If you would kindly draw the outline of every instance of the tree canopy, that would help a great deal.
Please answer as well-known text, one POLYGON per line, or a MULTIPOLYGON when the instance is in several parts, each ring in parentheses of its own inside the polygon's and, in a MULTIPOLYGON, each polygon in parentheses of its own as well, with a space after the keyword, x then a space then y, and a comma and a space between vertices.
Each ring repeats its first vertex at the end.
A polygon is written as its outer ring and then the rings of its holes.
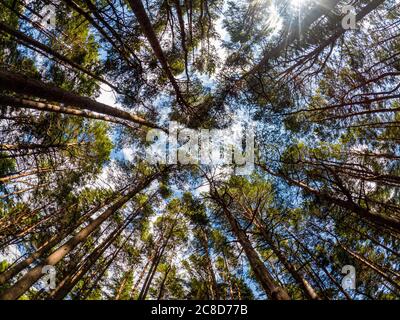
MULTIPOLYGON (((227 300, 397 300, 400 295, 400 4, 398 0, 355 0, 305 0, 0 0, 0 299, 144 300, 148 299, 227 300), (220 139, 229 145, 239 135, 239 152, 250 140, 241 137, 253 131, 255 142, 251 171, 238 175, 237 166, 220 163, 150 162, 146 151, 158 141, 147 139, 155 131, 171 136, 171 123, 177 124, 177 132, 198 132, 196 142, 207 132, 222 132, 220 139), (344 286, 346 265, 355 268, 355 287, 344 286), (56 286, 48 288, 46 267, 53 267, 56 286)), ((189 157, 204 151, 202 144, 199 149, 186 151, 189 157)), ((188 141, 176 140, 180 148, 188 141)))

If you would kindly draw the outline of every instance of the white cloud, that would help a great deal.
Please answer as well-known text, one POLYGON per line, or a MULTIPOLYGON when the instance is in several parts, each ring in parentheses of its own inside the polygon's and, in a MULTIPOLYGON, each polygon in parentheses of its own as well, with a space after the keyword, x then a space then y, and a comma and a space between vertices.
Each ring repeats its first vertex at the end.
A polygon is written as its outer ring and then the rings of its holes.
POLYGON ((135 153, 133 149, 134 148, 128 147, 124 147, 121 152, 122 152, 123 157, 125 161, 133 162, 131 161, 133 161, 135 157, 135 153))
POLYGON ((101 84, 100 89, 100 96, 95 100, 98 102, 106 104, 112 106, 116 105, 116 96, 113 90, 106 85, 105 84, 101 84))

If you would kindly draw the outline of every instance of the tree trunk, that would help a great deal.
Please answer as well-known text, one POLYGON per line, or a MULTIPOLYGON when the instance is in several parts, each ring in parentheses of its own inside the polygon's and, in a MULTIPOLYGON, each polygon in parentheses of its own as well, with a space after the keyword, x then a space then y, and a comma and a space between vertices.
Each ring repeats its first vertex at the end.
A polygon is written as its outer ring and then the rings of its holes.
POLYGON ((125 274, 121 283, 122 284, 120 284, 115 297, 114 300, 120 300, 123 290, 126 284, 128 279, 128 275, 126 274, 125 274))
POLYGON ((148 267, 150 263, 151 259, 149 258, 148 258, 146 263, 139 275, 139 276, 133 287, 131 292, 130 297, 131 300, 134 299, 134 296, 139 285, 143 278, 144 274, 145 274, 148 267))
POLYGON ((97 80, 107 85, 111 88, 118 92, 119 92, 118 88, 113 85, 99 76, 88 70, 66 57, 53 50, 53 49, 33 39, 21 32, 13 29, 9 27, 0 21, 0 30, 5 32, 19 40, 23 43, 25 43, 46 53, 52 56, 58 60, 82 72, 96 80, 97 80))
POLYGON ((162 255, 163 249, 164 248, 158 248, 157 252, 153 259, 146 277, 141 290, 138 297, 138 300, 145 300, 147 295, 148 290, 149 290, 152 279, 153 278, 160 260, 162 255))
POLYGON ((65 277, 52 294, 52 299, 59 300, 63 299, 71 290, 82 277, 89 271, 99 258, 111 245, 121 233, 124 229, 132 220, 136 215, 138 211, 136 210, 135 214, 131 215, 122 226, 118 227, 99 245, 95 248, 91 254, 87 257, 82 265, 75 271, 65 277))
POLYGON ((288 260, 277 246, 273 242, 273 240, 270 235, 266 230, 265 226, 259 225, 259 222, 257 222, 257 226, 261 232, 264 238, 267 242, 269 246, 282 264, 283 264, 286 269, 292 276, 301 288, 305 294, 309 299, 316 300, 320 300, 320 298, 313 288, 310 284, 296 268, 293 264, 288 261, 288 260))
POLYGON ((59 262, 79 244, 87 239, 90 234, 94 231, 107 219, 111 216, 133 197, 139 192, 146 188, 159 174, 155 174, 148 178, 142 183, 141 183, 136 187, 131 189, 125 196, 121 196, 114 204, 89 224, 63 245, 56 250, 45 259, 42 263, 31 269, 19 280, 12 286, 0 294, 0 299, 5 300, 13 300, 17 299, 22 295, 36 282, 42 277, 42 268, 47 265, 55 266, 59 262))
POLYGON ((250 265, 258 281, 270 299, 275 300, 291 300, 288 294, 284 288, 276 285, 274 280, 267 269, 256 251, 253 247, 245 231, 241 228, 239 224, 232 214, 225 205, 216 192, 213 195, 223 210, 226 217, 232 229, 233 234, 234 234, 241 245, 248 259, 250 265))
POLYGON ((180 89, 176 81, 168 64, 168 62, 162 49, 152 25, 141 0, 128 0, 129 3, 139 23, 143 33, 145 35, 151 46, 155 55, 160 63, 163 69, 174 89, 176 94, 178 103, 182 104, 190 113, 191 107, 187 103, 181 94, 180 89))
POLYGON ((312 188, 306 184, 302 182, 297 181, 281 173, 274 173, 264 165, 259 165, 262 169, 269 173, 273 175, 281 178, 285 180, 289 185, 293 185, 301 188, 307 193, 315 196, 330 203, 335 204, 354 213, 360 217, 376 225, 382 225, 391 229, 392 229, 398 233, 400 233, 400 221, 394 218, 384 216, 380 214, 374 212, 355 203, 350 199, 345 200, 332 196, 325 192, 320 191, 312 188))
POLYGON ((157 252, 154 259, 153 260, 149 271, 141 291, 139 295, 138 300, 145 300, 152 281, 155 274, 157 270, 157 268, 163 256, 165 250, 173 233, 177 221, 175 221, 173 225, 169 231, 167 237, 163 242, 161 246, 162 247, 157 248, 157 252))
POLYGON ((134 68, 138 66, 141 68, 140 61, 133 51, 134 50, 129 50, 120 38, 118 34, 102 18, 97 12, 93 11, 93 7, 96 11, 96 8, 90 0, 83 1, 94 14, 97 19, 104 25, 105 25, 115 38, 121 45, 122 49, 116 45, 116 44, 100 25, 91 17, 90 13, 81 8, 81 7, 72 0, 64 0, 68 6, 69 6, 84 17, 93 27, 97 29, 104 39, 106 39, 127 63, 129 66, 134 68), (137 61, 132 62, 128 55, 132 55, 137 61))
POLYGON ((105 121, 123 125, 132 128, 129 122, 116 118, 105 115, 99 114, 85 110, 74 109, 74 108, 56 105, 45 102, 32 100, 28 99, 9 96, 0 95, 0 105, 5 106, 9 106, 15 108, 26 108, 41 111, 57 113, 61 114, 65 114, 92 119, 105 121))
POLYGON ((185 69, 187 80, 187 92, 189 89, 189 84, 190 78, 189 80, 188 60, 188 51, 186 43, 185 23, 184 22, 182 10, 180 4, 180 0, 174 0, 175 5, 179 23, 180 28, 181 42, 182 48, 184 53, 185 69))
POLYGON ((263 56, 259 63, 256 64, 252 69, 242 76, 242 79, 244 79, 255 74, 260 71, 266 66, 269 61, 277 58, 295 41, 301 37, 301 32, 303 32, 310 28, 311 25, 327 13, 336 6, 336 4, 340 2, 339 0, 323 0, 313 9, 309 11, 306 17, 301 21, 298 20, 293 22, 291 25, 293 29, 287 31, 287 35, 282 42, 273 48, 268 51, 263 53, 263 56))
POLYGON ((169 265, 166 271, 160 286, 159 294, 158 295, 157 300, 161 300, 163 296, 164 293, 165 283, 167 279, 169 273, 171 269, 171 265, 170 267, 169 265))
POLYGON ((0 88, 24 95, 28 95, 73 106, 74 108, 93 111, 105 115, 111 116, 123 120, 127 120, 134 123, 152 128, 162 129, 156 125, 151 123, 140 117, 130 113, 107 105, 62 89, 45 83, 41 81, 29 78, 22 75, 0 70, 0 88))
POLYGON ((210 278, 212 295, 211 299, 214 300, 219 300, 220 296, 218 287, 214 270, 210 256, 209 252, 208 239, 207 232, 206 230, 202 230, 204 237, 205 238, 201 237, 201 239, 202 245, 205 252, 205 256, 207 264, 208 273, 210 278))

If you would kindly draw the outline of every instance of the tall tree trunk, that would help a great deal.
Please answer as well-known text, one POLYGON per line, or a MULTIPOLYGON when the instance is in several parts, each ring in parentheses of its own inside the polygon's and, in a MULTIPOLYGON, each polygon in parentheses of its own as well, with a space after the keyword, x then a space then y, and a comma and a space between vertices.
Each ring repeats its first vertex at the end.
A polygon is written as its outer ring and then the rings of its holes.
POLYGON ((97 12, 96 7, 92 4, 91 0, 84 0, 84 2, 90 9, 94 14, 97 19, 111 32, 114 37, 120 44, 121 48, 114 41, 98 23, 91 17, 90 13, 86 11, 81 7, 73 0, 63 0, 69 6, 84 17, 93 27, 97 29, 104 39, 106 39, 127 63, 129 66, 134 68, 138 66, 141 68, 139 59, 133 51, 129 49, 121 39, 115 30, 105 22, 102 18, 97 12), (131 61, 130 56, 131 54, 137 61, 131 61))
POLYGON ((276 173, 271 170, 264 165, 259 164, 260 167, 265 171, 273 175, 281 178, 285 180, 289 185, 293 185, 301 188, 307 193, 315 196, 330 203, 337 205, 354 213, 360 217, 374 224, 378 225, 382 225, 389 228, 394 230, 395 232, 400 233, 400 220, 390 217, 384 216, 378 213, 375 213, 370 210, 366 208, 362 207, 350 199, 344 200, 333 196, 325 192, 314 189, 302 182, 297 181, 293 179, 282 173, 276 173))
POLYGON ((135 294, 137 289, 143 278, 149 265, 152 260, 149 256, 145 265, 142 269, 138 277, 138 278, 133 287, 130 295, 130 299, 134 299, 135 294))
POLYGON ((79 292, 79 296, 84 300, 88 297, 92 290, 99 286, 99 282, 107 270, 114 261, 122 249, 128 239, 128 237, 114 252, 112 255, 105 264, 105 265, 97 275, 93 280, 92 278, 92 286, 86 290, 89 278, 85 280, 84 285, 80 290, 79 292), (86 292, 84 294, 83 292, 85 288, 86 292))
POLYGON ((244 216, 246 220, 250 223, 254 223, 268 245, 280 261, 298 284, 308 298, 313 300, 317 300, 321 299, 309 283, 304 277, 296 268, 286 257, 283 253, 277 246, 274 242, 273 236, 266 227, 265 223, 262 222, 257 214, 250 211, 248 208, 238 201, 236 201, 244 211, 244 216))
POLYGON ((102 254, 106 251, 122 232, 125 228, 132 220, 138 212, 136 209, 136 212, 126 219, 126 222, 122 226, 118 227, 99 245, 95 248, 91 254, 87 257, 82 265, 76 270, 66 276, 51 295, 52 299, 59 300, 63 299, 74 287, 79 281, 93 266, 97 261, 102 254))
POLYGON ((69 65, 74 68, 86 74, 94 79, 99 81, 105 84, 119 93, 119 89, 110 83, 99 76, 88 70, 66 57, 53 50, 53 49, 33 39, 21 32, 13 29, 9 27, 0 21, 0 30, 1 30, 11 35, 22 42, 34 47, 52 56, 56 59, 67 65, 69 65))
POLYGON ((21 98, 10 96, 0 95, 0 106, 9 106, 15 108, 26 108, 41 111, 63 114, 66 114, 80 117, 84 117, 89 119, 93 119, 105 121, 123 125, 132 128, 130 122, 122 120, 119 118, 112 117, 105 115, 99 114, 85 110, 81 110, 63 106, 52 104, 46 102, 31 100, 32 99, 21 98))
POLYGON ((61 103, 72 106, 78 109, 88 110, 117 118, 130 121, 134 123, 152 128, 162 129, 156 125, 151 123, 140 117, 130 113, 107 105, 62 89, 45 83, 41 81, 29 78, 22 75, 6 71, 0 70, 0 88, 24 95, 28 95, 61 103))
POLYGON ((159 293, 157 299, 157 300, 161 300, 164 294, 165 284, 169 273, 171 269, 171 266, 169 265, 165 273, 162 281, 160 287, 159 293))
POLYGON ((352 300, 352 299, 348 293, 343 289, 341 284, 337 281, 327 269, 324 265, 321 264, 319 260, 315 256, 303 243, 303 242, 294 235, 291 231, 286 228, 285 227, 286 230, 289 234, 298 244, 311 258, 324 272, 328 277, 335 285, 338 289, 339 291, 343 293, 347 300, 352 300))
MULTIPOLYGON (((146 203, 143 203, 140 207, 135 210, 135 212, 128 216, 125 220, 123 224, 119 226, 108 236, 106 240, 96 247, 91 254, 87 257, 82 265, 76 270, 75 270, 65 277, 52 294, 52 298, 56 300, 63 299, 74 287, 81 279, 90 270, 100 257, 112 244, 121 234, 137 215, 146 203)), ((123 288, 123 283, 126 283, 128 277, 124 277, 123 282, 120 287, 121 291, 123 288)), ((132 230, 131 234, 129 235, 123 243, 124 243, 128 240, 135 230, 132 230)), ((119 300, 118 299, 121 293, 119 289, 115 300, 119 300)))
POLYGON ((122 293, 128 280, 128 276, 129 275, 125 274, 122 280, 120 285, 119 286, 116 294, 114 300, 120 300, 122 293))
POLYGON ((141 291, 139 295, 138 300, 145 300, 147 296, 147 294, 154 276, 157 270, 157 268, 164 254, 166 248, 173 233, 173 231, 176 225, 177 221, 175 220, 174 224, 172 226, 169 231, 167 236, 163 242, 160 248, 157 249, 157 252, 155 256, 155 259, 153 259, 152 264, 141 291))
POLYGON ((210 256, 209 250, 208 239, 207 230, 202 229, 203 237, 199 240, 201 240, 203 248, 205 252, 205 256, 207 264, 207 269, 209 276, 211 284, 212 297, 210 298, 213 300, 219 300, 220 296, 218 287, 214 270, 210 256))
POLYGON ((141 0, 128 0, 129 3, 139 23, 143 33, 146 37, 152 47, 153 51, 156 56, 169 80, 175 91, 177 98, 178 103, 182 104, 190 114, 192 110, 190 105, 186 102, 174 77, 170 68, 167 60, 159 42, 150 20, 148 16, 141 0))
POLYGON ((267 242, 269 246, 282 264, 283 264, 286 269, 292 276, 298 284, 308 298, 314 300, 320 300, 320 298, 314 289, 310 284, 304 277, 296 268, 293 264, 289 262, 289 261, 279 248, 275 245, 273 240, 271 236, 263 225, 260 225, 258 220, 257 226, 261 232, 264 238, 267 242))
POLYGON ((391 284, 398 290, 400 290, 400 282, 398 282, 400 279, 399 275, 397 273, 395 274, 390 275, 384 270, 383 270, 381 266, 379 266, 372 262, 368 259, 360 255, 349 248, 345 245, 343 243, 339 242, 339 246, 347 253, 358 261, 374 271, 391 284))
MULTIPOLYGON (((105 251, 115 240, 121 233, 127 224, 125 222, 123 225, 116 228, 101 244, 97 246, 89 256, 85 258, 83 264, 76 269, 74 268, 71 273, 66 276, 59 284, 55 290, 51 295, 52 299, 59 300, 64 298, 81 278, 85 275, 90 268, 95 264, 98 259, 105 251)), ((126 221, 129 223, 132 217, 131 215, 126 221)))
POLYGON ((164 248, 158 248, 156 254, 153 259, 146 277, 141 290, 138 297, 138 300, 145 300, 147 295, 148 290, 149 290, 152 279, 153 278, 160 260, 162 255, 163 249, 164 248))
POLYGON ((184 53, 185 69, 187 80, 187 92, 189 89, 189 85, 190 77, 189 79, 188 60, 188 51, 186 41, 185 23, 184 22, 182 10, 180 4, 180 0, 174 0, 175 5, 179 23, 180 28, 181 42, 182 48, 184 53))
POLYGON ((93 232, 106 220, 111 216, 133 197, 151 184, 151 183, 160 174, 154 174, 141 183, 136 187, 131 189, 125 196, 121 196, 114 204, 64 244, 48 256, 42 263, 31 269, 20 279, 12 286, 0 294, 0 299, 5 300, 13 300, 17 299, 22 295, 35 283, 42 277, 42 270, 44 266, 49 265, 54 266, 59 262, 79 244, 87 239, 89 235, 93 232))
POLYGON ((231 227, 233 233, 241 245, 246 255, 250 265, 258 281, 270 299, 275 300, 291 300, 288 294, 284 288, 276 284, 274 280, 267 269, 256 251, 253 247, 246 233, 240 226, 238 222, 232 214, 220 197, 216 190, 212 195, 212 196, 220 205, 231 227))
POLYGON ((37 168, 39 169, 32 170, 28 170, 23 172, 15 173, 6 176, 0 177, 0 183, 6 183, 13 180, 17 179, 34 175, 39 175, 44 173, 53 172, 62 172, 67 170, 69 169, 62 169, 44 168, 37 168))
POLYGON ((302 21, 298 20, 301 18, 299 18, 290 25, 292 29, 287 31, 287 36, 282 40, 280 44, 269 50, 263 53, 263 56, 259 63, 258 63, 249 71, 242 76, 242 79, 244 79, 255 74, 260 71, 266 66, 268 62, 279 57, 291 44, 301 37, 302 33, 305 30, 309 29, 311 25, 322 17, 326 14, 337 5, 341 1, 337 0, 321 0, 316 6, 316 7, 309 11, 302 21))

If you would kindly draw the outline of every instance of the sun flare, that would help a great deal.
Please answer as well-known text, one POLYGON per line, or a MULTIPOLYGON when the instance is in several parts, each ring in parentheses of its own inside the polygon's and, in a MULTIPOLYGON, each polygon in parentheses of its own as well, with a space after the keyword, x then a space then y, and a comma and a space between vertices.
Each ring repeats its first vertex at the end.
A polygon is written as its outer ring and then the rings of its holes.
POLYGON ((275 35, 279 33, 279 32, 282 28, 283 22, 282 24, 282 19, 275 5, 271 5, 271 6, 269 9, 269 14, 268 23, 269 27, 272 31, 272 35, 275 35))
POLYGON ((298 9, 305 5, 305 4, 310 1, 308 0, 290 0, 290 2, 291 8, 296 9, 298 9))

